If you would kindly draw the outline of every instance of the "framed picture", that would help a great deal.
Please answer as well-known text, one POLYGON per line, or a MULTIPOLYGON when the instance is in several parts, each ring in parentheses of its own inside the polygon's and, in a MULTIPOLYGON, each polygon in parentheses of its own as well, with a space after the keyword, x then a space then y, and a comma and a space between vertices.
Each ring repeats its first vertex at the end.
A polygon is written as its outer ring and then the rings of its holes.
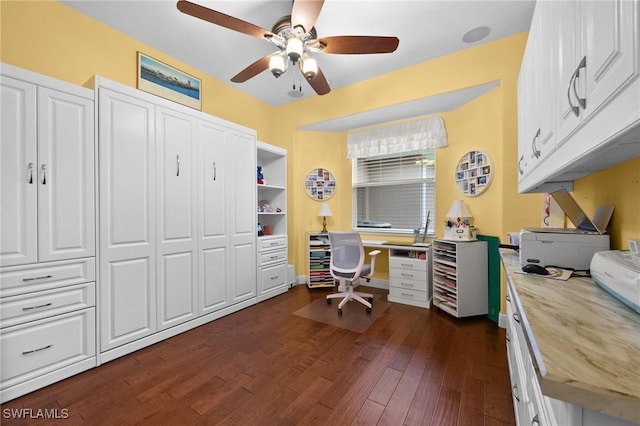
POLYGON ((327 169, 320 168, 310 170, 305 177, 305 191, 312 199, 320 201, 321 200, 326 200, 330 198, 334 195, 336 188, 336 180, 332 172, 327 169))
POLYGON ((462 156, 458 162, 455 172, 454 177, 456 185, 460 193, 467 196, 474 197, 479 195, 486 191, 489 186, 494 170, 490 157, 485 153, 481 151, 469 151, 462 156))
POLYGON ((150 57, 138 51, 137 72, 137 88, 153 94, 201 111, 201 80, 174 68, 164 63, 150 57))

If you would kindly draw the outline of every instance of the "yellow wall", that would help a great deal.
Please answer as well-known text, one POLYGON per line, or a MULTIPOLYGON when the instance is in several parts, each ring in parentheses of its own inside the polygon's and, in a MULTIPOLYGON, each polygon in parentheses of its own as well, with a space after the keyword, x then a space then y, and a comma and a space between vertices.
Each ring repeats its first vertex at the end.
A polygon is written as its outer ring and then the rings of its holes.
MULTIPOLYGON (((449 134, 449 147, 437 151, 437 208, 434 219, 439 237, 446 210, 454 198, 464 198, 456 193, 452 173, 460 156, 469 149, 485 150, 492 158, 496 173, 487 192, 478 197, 465 199, 474 214, 474 221, 482 234, 495 235, 506 242, 506 233, 527 226, 540 225, 542 196, 538 194, 517 194, 517 79, 527 35, 523 33, 478 46, 346 87, 336 88, 328 96, 314 96, 275 108, 245 94, 239 90, 78 12, 58 2, 2 1, 0 5, 0 61, 80 85, 89 85, 95 74, 135 87, 136 52, 140 51, 196 76, 202 80, 204 112, 257 129, 258 139, 286 148, 289 153, 288 161, 290 258, 298 275, 306 274, 306 232, 320 230, 321 222, 317 215, 320 204, 307 196, 303 187, 304 176, 311 168, 326 167, 336 175, 338 186, 336 194, 328 202, 335 216, 328 219, 329 229, 349 229, 351 224, 350 163, 345 158, 346 134, 302 131, 296 129, 303 125, 345 116, 499 80, 500 86, 457 110, 442 114, 449 134)), ((640 160, 636 159, 575 183, 575 196, 590 214, 598 203, 608 202, 616 205, 612 226, 613 248, 625 247, 627 238, 639 238, 638 189, 640 160), (609 182, 616 182, 613 189, 604 186, 609 182)), ((387 269, 383 261, 380 270, 387 269)))

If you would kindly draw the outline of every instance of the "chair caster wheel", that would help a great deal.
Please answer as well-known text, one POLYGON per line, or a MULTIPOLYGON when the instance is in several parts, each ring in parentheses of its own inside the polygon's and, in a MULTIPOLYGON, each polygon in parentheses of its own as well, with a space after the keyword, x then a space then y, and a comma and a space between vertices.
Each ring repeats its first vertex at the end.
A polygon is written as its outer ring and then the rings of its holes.
POLYGON ((332 302, 330 298, 327 298, 326 301, 326 302, 329 306, 332 302))
POLYGON ((342 313, 342 309, 338 309, 338 315, 341 316, 343 312, 342 313))
POLYGON ((366 310, 367 313, 371 313, 372 309, 372 308, 367 307, 366 310))

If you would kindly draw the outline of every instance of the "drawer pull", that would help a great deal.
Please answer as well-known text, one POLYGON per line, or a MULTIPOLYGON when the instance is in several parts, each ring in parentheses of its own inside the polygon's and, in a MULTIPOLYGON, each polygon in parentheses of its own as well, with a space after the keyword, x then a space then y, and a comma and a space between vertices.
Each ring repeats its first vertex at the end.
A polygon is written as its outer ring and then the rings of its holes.
POLYGON ((48 345, 41 348, 36 349, 22 352, 23 355, 27 355, 33 353, 41 351, 48 349, 52 347, 52 343, 48 345))
POLYGON ((277 255, 273 256, 272 257, 271 255, 270 260, 275 260, 279 258, 279 256, 277 255))
POLYGON ((409 297, 414 297, 414 295, 409 293, 401 293, 402 296, 409 297))
POLYGON ((270 246, 276 246, 280 243, 276 242, 272 242, 271 241, 270 246))
POLYGON ((25 282, 37 280, 53 278, 53 275, 45 275, 47 276, 43 276, 28 278, 23 278, 23 280, 21 281, 25 282))
POLYGON ((277 275, 275 276, 273 276, 269 279, 274 280, 279 278, 279 276, 277 275))
POLYGON ((401 286, 409 287, 413 288, 414 286, 414 284, 410 283, 405 283, 403 282, 399 284, 403 285, 401 286))
POLYGON ((518 323, 520 323, 520 319, 518 314, 516 313, 514 313, 513 316, 514 320, 518 323))
POLYGON ((42 308, 47 307, 52 305, 52 303, 50 302, 42 305, 38 305, 29 307, 25 307, 21 309, 24 311, 25 311, 42 308))
POLYGON ((413 278, 414 276, 413 274, 403 273, 401 273, 401 276, 406 277, 413 278))

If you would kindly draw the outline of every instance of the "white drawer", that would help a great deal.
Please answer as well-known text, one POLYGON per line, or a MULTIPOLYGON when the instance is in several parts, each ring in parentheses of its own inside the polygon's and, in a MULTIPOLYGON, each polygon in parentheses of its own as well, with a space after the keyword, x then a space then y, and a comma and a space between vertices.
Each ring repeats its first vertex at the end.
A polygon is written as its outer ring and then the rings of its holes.
POLYGON ((286 264, 282 264, 271 267, 264 268, 260 270, 260 287, 263 293, 275 288, 286 286, 286 264))
POLYGON ((402 289, 414 290, 418 291, 422 291, 427 292, 427 279, 420 280, 416 280, 396 277, 390 276, 389 283, 390 287, 396 287, 402 289))
POLYGON ((389 295, 395 298, 416 301, 423 302, 427 303, 427 293, 423 291, 419 291, 402 288, 394 287, 389 287, 389 295))
POLYGON ((48 290, 0 299, 0 323, 3 328, 55 315, 87 308, 95 306, 95 282, 81 284, 57 289, 48 290))
POLYGON ((0 378, 3 389, 15 385, 95 356, 95 307, 84 310, 78 311, 3 329, 0 335, 0 350, 2 361, 2 369, 0 373, 0 378))
POLYGON ((426 274, 427 268, 427 261, 423 259, 412 258, 404 257, 399 257, 389 256, 389 268, 407 269, 411 270, 424 271, 426 274))
POLYGON ((421 290, 426 291, 427 275, 426 271, 407 269, 400 269, 392 266, 389 270, 389 274, 390 280, 398 279, 403 280, 421 281, 424 282, 425 287, 421 290))
POLYGON ((287 246, 287 237, 267 237, 269 238, 260 237, 259 239, 258 246, 260 251, 267 250, 286 248, 287 246))
POLYGON ((286 250, 279 250, 275 251, 261 252, 259 255, 259 265, 265 265, 279 262, 283 262, 287 259, 287 254, 286 250))
POLYGON ((12 296, 37 291, 51 289, 71 285, 95 281, 95 258, 86 258, 69 261, 2 268, 0 272, 0 297, 12 296))

